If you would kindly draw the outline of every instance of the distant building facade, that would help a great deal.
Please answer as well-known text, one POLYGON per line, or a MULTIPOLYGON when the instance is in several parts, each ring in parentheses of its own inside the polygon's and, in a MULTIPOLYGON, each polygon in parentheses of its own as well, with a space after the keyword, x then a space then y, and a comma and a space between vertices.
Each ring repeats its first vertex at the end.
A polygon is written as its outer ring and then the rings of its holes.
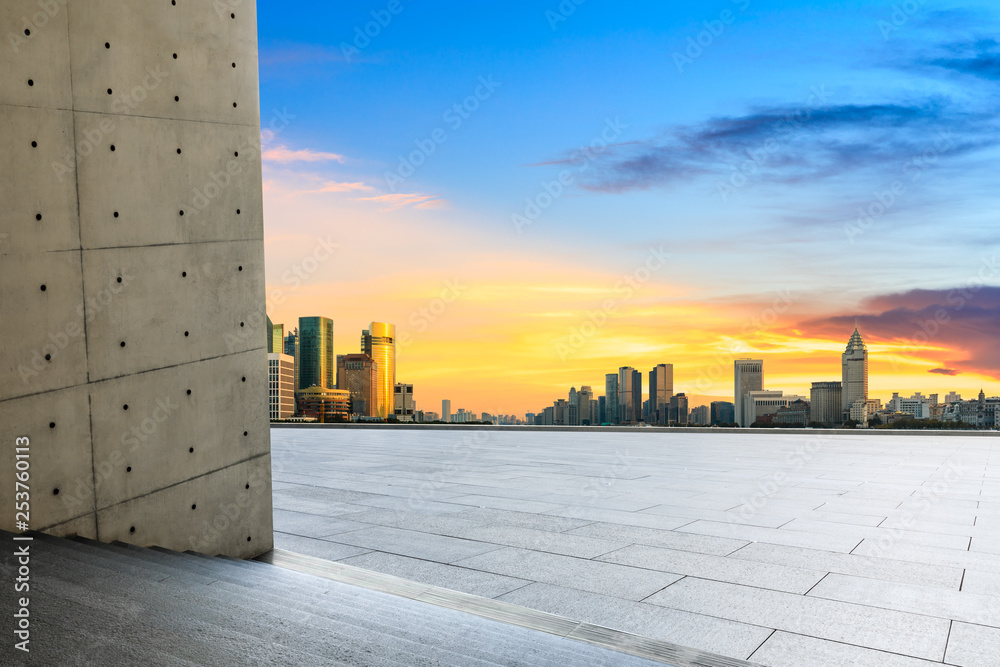
POLYGON ((378 401, 376 414, 381 418, 386 418, 394 412, 394 389, 396 382, 396 368, 395 325, 381 322, 372 322, 369 329, 363 330, 361 340, 362 352, 371 357, 377 365, 377 391, 378 401))
POLYGON ((298 413, 302 416, 313 418, 324 423, 348 421, 350 416, 350 391, 313 386, 296 392, 296 398, 298 413))
POLYGON ((672 396, 669 405, 668 421, 670 424, 683 425, 688 424, 689 413, 688 400, 685 393, 679 393, 672 396))
POLYGON ((377 366, 370 356, 366 354, 337 355, 337 388, 349 391, 351 396, 351 415, 352 419, 364 417, 377 417, 377 366))
POLYGON ((298 350, 298 390, 314 387, 329 389, 335 387, 334 329, 333 320, 323 317, 305 317, 299 319, 298 350))
POLYGON ((269 412, 271 420, 283 420, 294 416, 296 408, 295 401, 294 372, 294 360, 291 356, 281 353, 268 353, 269 395, 269 412))
POLYGON ((748 426, 752 426, 761 416, 777 414, 779 408, 787 406, 796 401, 805 401, 805 397, 794 395, 784 395, 782 391, 761 391, 749 391, 744 400, 742 417, 748 426))
POLYGON ((673 395, 674 385, 674 369, 673 364, 658 364, 649 372, 649 381, 650 421, 659 424, 666 424, 668 420, 668 415, 670 400, 673 395))
POLYGON ((822 382, 813 382, 810 391, 810 421, 829 426, 841 425, 844 420, 842 394, 842 383, 834 381, 824 381, 822 382))
POLYGON ((747 396, 750 392, 758 392, 763 390, 763 359, 739 359, 734 361, 734 396, 735 422, 742 427, 749 427, 755 419, 747 417, 744 413, 747 396))
POLYGON ((396 383, 394 390, 394 415, 398 421, 414 421, 415 407, 412 384, 396 383))
POLYGON ((933 404, 930 397, 924 396, 919 392, 908 398, 900 397, 898 392, 894 392, 893 396, 888 405, 888 409, 894 412, 907 413, 914 419, 922 420, 931 418, 933 404))
POLYGON ((722 401, 715 401, 710 404, 710 423, 714 425, 735 423, 735 407, 733 403, 722 401))
POLYGON ((847 413, 857 401, 868 401, 868 350, 860 333, 856 327, 842 356, 842 410, 847 413))
POLYGON ((607 423, 614 425, 619 423, 618 412, 619 388, 619 374, 606 374, 605 399, 605 419, 603 423, 607 423))
POLYGON ((452 414, 451 411, 451 401, 445 398, 442 402, 442 406, 441 421, 448 423, 450 423, 452 414))

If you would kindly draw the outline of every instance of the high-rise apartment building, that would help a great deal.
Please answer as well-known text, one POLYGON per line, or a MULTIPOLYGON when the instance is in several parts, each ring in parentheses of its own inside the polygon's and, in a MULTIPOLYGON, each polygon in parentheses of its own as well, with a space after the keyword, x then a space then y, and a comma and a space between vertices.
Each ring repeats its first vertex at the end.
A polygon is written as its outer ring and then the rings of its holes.
POLYGON ((860 333, 856 327, 842 356, 842 412, 849 412, 855 401, 868 401, 868 355, 867 348, 860 333))
POLYGON ((574 386, 572 387, 568 396, 568 405, 573 406, 575 409, 572 415, 567 414, 565 418, 565 425, 580 425, 580 413, 578 400, 578 394, 574 386))
POLYGON ((376 417, 378 400, 377 387, 377 364, 366 354, 337 355, 337 389, 349 391, 351 396, 351 419, 362 417, 376 417))
POLYGON ((330 390, 335 387, 334 329, 332 320, 324 317, 305 317, 299 319, 298 354, 298 378, 297 391, 313 387, 319 387, 330 390))
POLYGON ((377 415, 382 418, 386 418, 394 412, 394 390, 396 383, 395 325, 377 322, 372 322, 369 329, 362 331, 362 352, 369 355, 377 364, 378 380, 378 402, 377 415))
POLYGON ((597 400, 596 418, 598 426, 608 423, 606 397, 602 395, 597 400))
POLYGON ((735 408, 733 403, 722 401, 716 401, 711 403, 710 408, 710 422, 712 425, 723 424, 730 424, 735 423, 735 408))
POLYGON ((627 423, 640 422, 642 418, 642 391, 641 386, 642 374, 631 367, 620 367, 618 377, 618 419, 620 423, 627 423))
POLYGON ((606 374, 605 401, 605 419, 603 423, 608 423, 612 425, 619 423, 618 412, 619 378, 619 374, 606 374))
POLYGON ((812 382, 810 394, 810 421, 826 425, 839 425, 843 423, 842 383, 833 381, 827 382, 812 382))
POLYGON ((293 416, 295 412, 294 360, 291 356, 281 353, 268 353, 269 411, 270 420, 282 420, 293 416))
POLYGON ((596 405, 593 396, 593 391, 591 386, 582 386, 577 395, 579 412, 579 423, 585 425, 592 425, 596 421, 595 410, 596 405))
POLYGON ((763 360, 745 359, 739 359, 734 361, 734 394, 735 422, 742 427, 749 427, 753 420, 748 421, 744 414, 744 408, 748 392, 763 390, 763 360))
POLYGON ((649 372, 649 385, 650 421, 659 424, 666 424, 668 420, 668 412, 671 398, 673 394, 673 364, 659 364, 649 372))
POLYGON ((284 354, 293 357, 294 373, 294 386, 296 390, 300 387, 299 380, 299 370, 300 366, 299 355, 299 347, 298 328, 295 328, 293 332, 288 334, 285 338, 284 343, 284 354))
POLYGON ((415 405, 413 395, 413 384, 396 383, 394 390, 394 414, 397 420, 402 421, 414 421, 415 405))
POLYGON ((670 424, 687 425, 689 416, 688 399, 684 393, 679 393, 671 397, 669 404, 669 412, 668 419, 670 424))
POLYGON ((442 401, 442 408, 441 419, 443 422, 450 423, 451 421, 451 401, 446 399, 442 401))

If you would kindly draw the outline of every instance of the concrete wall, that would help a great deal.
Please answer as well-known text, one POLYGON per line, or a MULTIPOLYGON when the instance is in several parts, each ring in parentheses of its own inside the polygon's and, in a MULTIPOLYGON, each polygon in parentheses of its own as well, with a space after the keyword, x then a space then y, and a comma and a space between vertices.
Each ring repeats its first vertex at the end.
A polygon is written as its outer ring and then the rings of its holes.
POLYGON ((268 420, 259 106, 255 4, 242 0, 2 0, 0 11, 0 503, 0 528, 15 530, 14 446, 16 437, 30 438, 30 527, 47 532, 248 557, 272 548, 270 457, 268 420))

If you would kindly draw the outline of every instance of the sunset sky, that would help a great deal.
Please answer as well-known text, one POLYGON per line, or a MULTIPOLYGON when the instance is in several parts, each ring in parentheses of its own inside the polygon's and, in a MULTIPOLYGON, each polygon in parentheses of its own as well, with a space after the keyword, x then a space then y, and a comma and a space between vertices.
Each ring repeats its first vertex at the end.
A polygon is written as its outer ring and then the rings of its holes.
POLYGON ((360 331, 375 319, 398 325, 397 381, 414 383, 417 408, 439 411, 441 398, 469 410, 519 414, 538 411, 576 386, 591 385, 602 395, 605 375, 626 364, 647 373, 657 362, 675 364, 675 391, 689 393, 692 407, 714 399, 732 400, 732 360, 749 356, 765 359, 765 388, 807 395, 811 381, 840 380, 840 357, 856 322, 870 347, 872 396, 888 400, 892 392, 1000 394, 1000 286, 998 200, 1000 42, 996 2, 794 2, 725 0, 697 3, 567 1, 296 3, 259 1, 266 254, 270 317, 290 330, 301 316, 323 315, 335 320, 335 353, 358 352, 360 331))

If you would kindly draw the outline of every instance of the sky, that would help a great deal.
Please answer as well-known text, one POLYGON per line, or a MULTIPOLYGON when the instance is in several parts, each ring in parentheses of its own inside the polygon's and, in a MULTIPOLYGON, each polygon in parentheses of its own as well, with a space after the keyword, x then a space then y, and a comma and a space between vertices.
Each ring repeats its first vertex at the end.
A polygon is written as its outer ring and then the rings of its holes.
POLYGON ((689 394, 691 406, 732 398, 735 358, 763 358, 765 388, 808 396, 811 381, 840 380, 840 355, 856 325, 870 347, 870 395, 887 400, 893 392, 1000 394, 1000 233, 996 168, 1000 157, 1000 45, 996 2, 800 2, 720 0, 699 3, 584 0, 445 2, 406 0, 283 3, 258 0, 266 262, 269 316, 290 330, 301 316, 329 316, 335 323, 335 354, 358 352, 361 330, 374 320, 397 324, 397 381, 413 384, 418 409, 439 411, 442 398, 471 411, 524 415, 586 384, 602 395, 605 375, 627 365, 646 373, 659 362, 675 364, 675 391, 689 394))

